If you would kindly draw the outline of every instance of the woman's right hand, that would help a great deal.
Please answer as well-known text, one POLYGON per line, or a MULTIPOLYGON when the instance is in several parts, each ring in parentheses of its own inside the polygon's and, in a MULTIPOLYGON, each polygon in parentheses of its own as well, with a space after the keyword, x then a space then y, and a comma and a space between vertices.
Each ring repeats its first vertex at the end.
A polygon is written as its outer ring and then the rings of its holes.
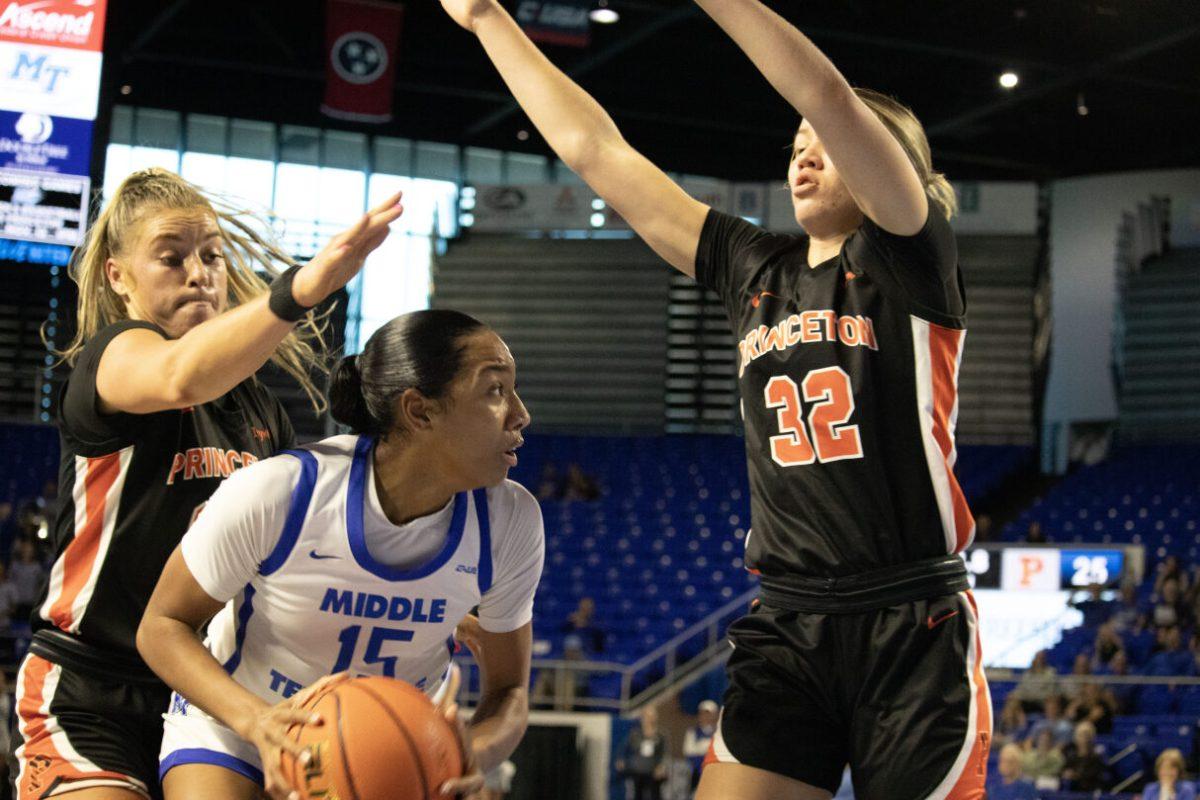
POLYGON ((282 770, 282 754, 286 751, 302 765, 307 764, 312 755, 307 749, 288 737, 288 730, 294 724, 323 725, 320 715, 303 707, 314 695, 331 685, 349 679, 346 672, 324 677, 287 699, 273 706, 264 706, 253 720, 249 729, 242 736, 257 748, 262 765, 265 794, 273 800, 298 800, 300 795, 284 776, 282 770))
POLYGON ((474 32, 479 19, 498 8, 496 0, 441 0, 442 6, 455 22, 468 31, 474 32))
POLYGON ((307 307, 315 306, 349 282, 362 268, 368 255, 382 244, 388 235, 390 223, 400 217, 404 209, 400 202, 402 193, 397 192, 369 211, 352 227, 332 238, 319 253, 296 272, 292 285, 293 298, 301 305, 307 307))

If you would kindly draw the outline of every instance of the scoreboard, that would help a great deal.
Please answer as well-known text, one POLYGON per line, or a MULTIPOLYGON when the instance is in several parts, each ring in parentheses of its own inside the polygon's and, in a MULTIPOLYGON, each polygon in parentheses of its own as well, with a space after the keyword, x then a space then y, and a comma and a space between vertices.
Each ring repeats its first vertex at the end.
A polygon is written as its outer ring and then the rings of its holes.
POLYGON ((973 588, 1012 591, 1037 591, 1080 590, 1095 585, 1115 589, 1126 577, 1127 553, 1123 548, 1065 547, 1008 547, 985 545, 969 549, 963 553, 973 588))
POLYGON ((963 553, 980 616, 980 627, 985 667, 1026 668, 1038 650, 1050 648, 1060 640, 1064 631, 1082 624, 1083 616, 1073 603, 1092 587, 1100 586, 1103 597, 1112 597, 1116 588, 1126 580, 1139 581, 1144 567, 1144 553, 1141 547, 1049 546, 1006 546, 989 544, 970 548, 963 553))

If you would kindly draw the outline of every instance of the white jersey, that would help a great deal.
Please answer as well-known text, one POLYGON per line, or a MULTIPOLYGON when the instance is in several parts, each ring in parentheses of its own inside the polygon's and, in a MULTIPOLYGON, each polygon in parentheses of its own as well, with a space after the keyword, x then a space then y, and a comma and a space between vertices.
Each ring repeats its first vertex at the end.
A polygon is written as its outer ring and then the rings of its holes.
POLYGON ((232 601, 211 621, 206 645, 234 679, 270 703, 278 702, 321 677, 334 672, 395 677, 433 694, 449 665, 456 624, 477 605, 482 628, 497 633, 513 631, 531 621, 533 597, 542 570, 543 538, 540 510, 532 495, 513 481, 456 495, 443 510, 400 527, 391 524, 384 515, 374 488, 371 437, 339 436, 274 457, 234 474, 218 489, 182 542, 183 559, 201 587, 215 599, 232 601))

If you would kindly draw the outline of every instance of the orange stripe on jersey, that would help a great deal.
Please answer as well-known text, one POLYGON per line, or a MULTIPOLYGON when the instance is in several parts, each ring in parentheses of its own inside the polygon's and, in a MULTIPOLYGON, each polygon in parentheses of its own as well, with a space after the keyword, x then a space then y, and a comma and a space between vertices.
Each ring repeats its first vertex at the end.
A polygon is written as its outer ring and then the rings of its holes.
POLYGON ((715 750, 713 742, 710 739, 710 744, 702 763, 702 768, 714 763, 720 763, 715 750))
POLYGON ((973 595, 969 591, 964 593, 975 617, 975 661, 972 681, 975 690, 976 722, 973 747, 961 773, 944 800, 983 800, 988 757, 991 744, 992 727, 990 698, 983 667, 981 642, 978 631, 978 611, 973 595))
POLYGON ((111 489, 121 472, 121 452, 87 459, 84 474, 76 476, 76 480, 83 479, 86 514, 83 525, 76 530, 74 539, 70 542, 61 557, 63 561, 63 576, 61 593, 49 610, 48 619, 61 629, 68 629, 73 621, 72 607, 80 592, 92 576, 93 570, 98 567, 96 560, 105 524, 107 498, 111 489))
POLYGON ((119 786, 146 795, 143 783, 121 773, 101 769, 75 753, 62 753, 55 743, 54 736, 66 737, 49 707, 54 697, 47 697, 46 688, 50 674, 59 666, 41 657, 30 655, 21 667, 17 691, 18 731, 22 741, 15 754, 19 769, 17 780, 18 796, 24 800, 54 796, 71 792, 70 783, 87 781, 89 785, 119 786))
POLYGON ((944 459, 952 503, 954 526, 955 552, 959 552, 970 543, 974 527, 974 521, 968 505, 953 470, 955 458, 953 431, 957 409, 957 375, 964 331, 945 328, 931 324, 929 328, 929 352, 934 406, 932 433, 944 459))

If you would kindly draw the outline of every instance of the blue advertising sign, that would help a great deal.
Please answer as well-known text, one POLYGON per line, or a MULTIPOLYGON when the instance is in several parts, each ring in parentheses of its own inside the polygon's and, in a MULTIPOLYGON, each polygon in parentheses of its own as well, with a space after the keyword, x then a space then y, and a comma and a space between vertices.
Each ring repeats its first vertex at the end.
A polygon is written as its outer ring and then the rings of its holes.
POLYGON ((93 124, 89 121, 45 115, 33 112, 20 112, 0 110, 0 168, 21 169, 79 175, 87 175, 89 171, 93 124))

